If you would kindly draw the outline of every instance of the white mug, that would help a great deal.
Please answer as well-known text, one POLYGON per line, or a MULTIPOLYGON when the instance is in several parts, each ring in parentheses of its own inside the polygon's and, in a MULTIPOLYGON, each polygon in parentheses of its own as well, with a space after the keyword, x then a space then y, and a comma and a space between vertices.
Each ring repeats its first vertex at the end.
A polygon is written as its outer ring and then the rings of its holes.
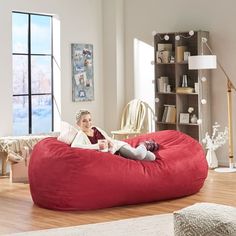
POLYGON ((99 151, 104 152, 108 152, 108 141, 105 139, 99 139, 98 142, 99 151))
POLYGON ((168 93, 171 92, 171 87, 168 83, 167 87, 167 91, 168 93))

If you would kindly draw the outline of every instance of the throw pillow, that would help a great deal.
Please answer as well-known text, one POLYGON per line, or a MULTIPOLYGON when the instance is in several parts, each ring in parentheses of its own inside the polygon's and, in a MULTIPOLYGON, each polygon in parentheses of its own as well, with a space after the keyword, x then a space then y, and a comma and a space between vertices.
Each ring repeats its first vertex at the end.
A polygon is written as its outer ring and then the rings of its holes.
POLYGON ((70 145, 73 141, 75 137, 77 134, 78 130, 74 127, 68 123, 64 121, 61 121, 61 130, 60 134, 57 139, 58 139, 58 140, 70 145))

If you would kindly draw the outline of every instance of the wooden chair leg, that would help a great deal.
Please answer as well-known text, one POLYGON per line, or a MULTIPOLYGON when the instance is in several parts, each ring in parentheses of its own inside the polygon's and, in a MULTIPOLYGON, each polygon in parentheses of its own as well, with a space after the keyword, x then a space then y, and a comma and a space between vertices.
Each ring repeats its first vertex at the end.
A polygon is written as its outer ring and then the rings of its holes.
POLYGON ((4 152, 0 152, 0 156, 2 160, 2 176, 6 176, 7 162, 7 154, 4 152))

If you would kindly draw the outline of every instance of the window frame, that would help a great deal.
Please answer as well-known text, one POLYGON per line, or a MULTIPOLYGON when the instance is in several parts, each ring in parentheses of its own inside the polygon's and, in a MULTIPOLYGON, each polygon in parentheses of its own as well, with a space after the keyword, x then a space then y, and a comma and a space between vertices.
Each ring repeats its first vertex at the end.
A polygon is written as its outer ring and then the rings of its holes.
POLYGON ((28 97, 28 127, 28 134, 32 134, 32 115, 33 117, 32 110, 32 97, 35 96, 39 96, 50 95, 51 97, 51 131, 54 131, 54 101, 53 76, 53 24, 53 16, 51 15, 35 13, 25 12, 16 11, 12 11, 12 16, 14 14, 13 13, 22 14, 28 15, 28 30, 27 34, 28 44, 27 43, 28 47, 27 53, 18 53, 13 52, 13 47, 12 50, 12 59, 16 56, 27 56, 28 60, 28 93, 12 94, 13 98, 16 97, 28 97), (50 17, 51 19, 51 50, 49 54, 41 53, 31 53, 31 26, 32 28, 31 21, 31 16, 36 16, 41 16, 50 17), (47 93, 32 93, 31 83, 32 79, 31 68, 31 64, 32 56, 45 56, 50 57, 51 73, 51 91, 47 93))

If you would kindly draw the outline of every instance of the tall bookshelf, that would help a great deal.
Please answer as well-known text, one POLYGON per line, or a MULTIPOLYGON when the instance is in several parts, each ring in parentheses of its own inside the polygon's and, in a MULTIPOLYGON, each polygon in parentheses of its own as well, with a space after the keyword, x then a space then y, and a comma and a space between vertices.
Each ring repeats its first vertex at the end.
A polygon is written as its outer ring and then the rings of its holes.
POLYGON ((201 41, 202 37, 209 38, 209 33, 205 31, 195 31, 193 32, 184 32, 158 33, 154 36, 155 64, 155 112, 157 120, 156 123, 156 131, 169 129, 178 130, 191 136, 195 139, 201 142, 202 139, 206 132, 210 130, 211 125, 210 98, 210 75, 208 70, 189 70, 187 57, 189 55, 198 55, 202 53, 201 41), (187 112, 190 106, 195 110, 191 113, 187 112), (169 111, 171 119, 166 119, 166 113, 169 111), (193 114, 198 118, 192 118, 193 114), (172 112, 168 109, 171 107, 172 112))

